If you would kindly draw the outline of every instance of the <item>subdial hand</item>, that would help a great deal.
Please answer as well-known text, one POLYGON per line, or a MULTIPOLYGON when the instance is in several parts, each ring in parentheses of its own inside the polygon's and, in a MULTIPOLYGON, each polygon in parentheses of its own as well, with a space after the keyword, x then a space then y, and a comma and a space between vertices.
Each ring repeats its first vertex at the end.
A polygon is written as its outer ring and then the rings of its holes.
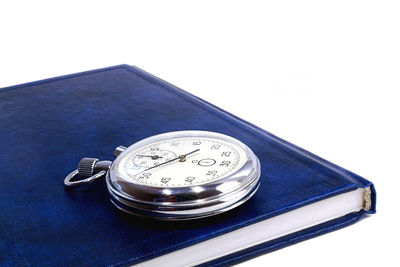
POLYGON ((149 170, 166 164, 174 161, 179 159, 180 162, 186 161, 185 160, 187 156, 196 152, 200 151, 200 149, 197 149, 195 150, 183 155, 181 155, 175 158, 162 163, 155 166, 153 166, 140 172, 140 173, 145 172, 149 170))
POLYGON ((160 158, 164 158, 162 156, 154 155, 138 155, 136 156, 145 157, 149 157, 154 160, 156 160, 160 158))

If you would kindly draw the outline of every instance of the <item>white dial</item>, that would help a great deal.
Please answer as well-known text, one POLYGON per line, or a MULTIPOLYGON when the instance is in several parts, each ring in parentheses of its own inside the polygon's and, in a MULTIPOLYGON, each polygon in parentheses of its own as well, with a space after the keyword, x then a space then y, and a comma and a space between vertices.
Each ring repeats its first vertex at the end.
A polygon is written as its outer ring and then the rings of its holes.
POLYGON ((247 161, 247 156, 244 149, 233 143, 210 137, 184 137, 182 138, 172 138, 163 140, 148 144, 127 153, 121 160, 118 167, 118 171, 125 180, 138 182, 145 185, 161 187, 180 187, 200 185, 223 178, 239 170, 247 161))

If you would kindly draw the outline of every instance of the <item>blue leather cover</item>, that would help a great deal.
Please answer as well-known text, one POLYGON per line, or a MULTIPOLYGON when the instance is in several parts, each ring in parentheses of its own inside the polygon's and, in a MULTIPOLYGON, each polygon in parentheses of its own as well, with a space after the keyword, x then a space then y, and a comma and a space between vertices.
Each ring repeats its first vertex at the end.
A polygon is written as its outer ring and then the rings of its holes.
POLYGON ((367 212, 362 211, 271 241, 213 261, 208 264, 228 265, 343 227, 360 219, 367 213, 375 213, 375 192, 371 183, 355 174, 330 163, 157 78, 135 67, 122 65, 0 89, 0 265, 131 265, 214 237, 331 196, 368 186, 372 187, 373 209, 367 212), (249 146, 260 159, 262 167, 261 185, 257 193, 245 204, 225 214, 189 222, 157 222, 126 215, 119 212, 110 203, 104 181, 96 182, 90 190, 69 191, 64 188, 63 179, 71 170, 75 169, 80 158, 88 156, 112 160, 113 149, 119 145, 129 145, 146 137, 165 132, 190 129, 221 132, 237 138, 249 146))

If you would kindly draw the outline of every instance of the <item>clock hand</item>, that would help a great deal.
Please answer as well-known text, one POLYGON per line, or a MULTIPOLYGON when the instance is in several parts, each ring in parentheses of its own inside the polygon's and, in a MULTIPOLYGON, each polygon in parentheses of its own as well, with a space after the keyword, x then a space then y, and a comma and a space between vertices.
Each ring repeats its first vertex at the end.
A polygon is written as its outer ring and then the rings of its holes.
POLYGON ((149 157, 154 160, 161 158, 164 158, 162 156, 154 155, 153 156, 149 155, 136 155, 138 156, 145 157, 149 157))
POLYGON ((180 158, 182 162, 182 159, 184 159, 189 155, 194 153, 200 151, 200 149, 197 149, 184 155, 182 155, 178 156, 179 160, 180 158))
POLYGON ((197 149, 195 150, 183 155, 181 155, 175 158, 162 163, 155 166, 153 166, 140 172, 141 173, 149 170, 160 166, 165 164, 169 163, 178 159, 182 162, 185 161, 186 156, 187 156, 193 153, 200 151, 200 149, 197 149))

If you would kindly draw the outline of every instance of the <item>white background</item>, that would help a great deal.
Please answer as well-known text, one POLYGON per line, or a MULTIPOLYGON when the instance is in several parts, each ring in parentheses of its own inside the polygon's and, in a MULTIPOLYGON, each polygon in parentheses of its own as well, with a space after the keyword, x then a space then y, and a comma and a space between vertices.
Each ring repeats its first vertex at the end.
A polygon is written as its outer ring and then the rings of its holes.
POLYGON ((378 193, 378 213, 344 229, 248 261, 241 266, 322 266, 370 266, 398 264, 400 174, 399 131, 400 99, 400 9, 397 1, 326 1, 131 1, 60 1, 1 1, 0 6, 0 87, 87 70, 124 63, 135 65, 312 152, 374 181, 378 193))

